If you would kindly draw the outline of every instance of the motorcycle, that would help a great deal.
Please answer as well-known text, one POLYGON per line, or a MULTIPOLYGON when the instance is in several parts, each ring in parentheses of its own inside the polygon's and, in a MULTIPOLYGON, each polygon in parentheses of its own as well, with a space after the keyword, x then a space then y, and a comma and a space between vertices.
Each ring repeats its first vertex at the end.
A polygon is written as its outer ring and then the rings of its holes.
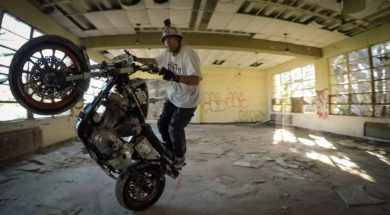
POLYGON ((102 62, 96 65, 90 65, 85 46, 78 46, 65 38, 55 35, 45 35, 33 39, 24 44, 15 54, 10 65, 9 80, 10 89, 18 102, 27 109, 37 114, 56 114, 67 110, 74 106, 88 89, 91 78, 107 78, 97 96, 79 113, 75 125, 78 135, 86 150, 107 175, 116 180, 115 193, 118 202, 124 207, 131 210, 143 210, 154 204, 163 193, 165 185, 165 174, 175 179, 179 174, 181 170, 174 167, 174 155, 156 136, 151 127, 145 120, 147 116, 149 95, 147 86, 144 80, 139 78, 131 78, 130 75, 140 71, 159 74, 160 70, 152 65, 136 65, 131 54, 125 50, 125 53, 114 58, 111 63, 102 62))

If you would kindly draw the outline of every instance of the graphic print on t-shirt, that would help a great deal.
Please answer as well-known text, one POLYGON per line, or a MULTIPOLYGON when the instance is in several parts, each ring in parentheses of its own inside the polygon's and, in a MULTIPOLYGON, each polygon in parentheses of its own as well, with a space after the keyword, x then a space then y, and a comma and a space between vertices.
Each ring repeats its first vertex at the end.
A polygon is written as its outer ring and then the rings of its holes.
POLYGON ((175 63, 170 61, 168 64, 168 69, 172 71, 176 74, 181 74, 181 68, 178 67, 178 64, 175 63))

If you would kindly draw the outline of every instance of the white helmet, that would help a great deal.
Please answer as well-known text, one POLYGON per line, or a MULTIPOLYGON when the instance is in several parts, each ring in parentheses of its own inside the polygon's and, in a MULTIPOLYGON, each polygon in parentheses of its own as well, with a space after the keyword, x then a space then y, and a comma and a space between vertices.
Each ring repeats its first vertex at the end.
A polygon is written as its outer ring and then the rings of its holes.
POLYGON ((181 41, 183 38, 183 36, 181 32, 176 28, 171 26, 171 24, 170 19, 166 19, 165 21, 164 19, 164 29, 163 29, 161 41, 164 42, 165 37, 170 36, 174 36, 179 37, 179 41, 181 41))

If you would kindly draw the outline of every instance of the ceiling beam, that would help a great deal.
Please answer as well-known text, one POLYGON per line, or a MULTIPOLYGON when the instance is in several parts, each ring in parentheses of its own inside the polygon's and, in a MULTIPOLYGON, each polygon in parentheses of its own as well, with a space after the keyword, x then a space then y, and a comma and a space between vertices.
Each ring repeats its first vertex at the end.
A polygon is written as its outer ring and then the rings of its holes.
MULTIPOLYGON (((0 0, 0 10, 7 12, 26 23, 37 29, 45 34, 55 34, 60 35, 72 41, 77 44, 79 42, 79 38, 74 34, 62 26, 50 17, 45 14, 34 5, 28 1, 24 0, 0 0)), ((92 59, 100 61, 103 60, 108 60, 106 57, 97 52, 92 51, 88 50, 88 54, 90 57, 92 59)))
MULTIPOLYGON (((210 33, 185 33, 183 43, 189 45, 192 47, 198 49, 213 49, 239 51, 260 52, 266 53, 286 55, 298 57, 314 58, 318 58, 322 57, 322 49, 314 47, 299 45, 283 42, 272 41, 260 39, 254 39, 247 36, 230 35, 210 33)), ((140 44, 136 45, 135 43, 137 36, 132 34, 124 35, 101 36, 97 37, 81 38, 81 42, 90 50, 110 50, 121 49, 144 48, 162 48, 161 37, 161 33, 150 33, 140 32, 138 38, 140 44)))
POLYGON ((34 5, 28 1, 24 0, 0 0, 0 9, 2 9, 19 19, 26 23, 27 23, 40 31, 44 33, 56 34, 61 35, 69 39, 74 42, 78 42, 78 37, 74 34, 56 22, 45 14, 34 5))
MULTIPOLYGON (((231 35, 211 33, 202 33, 188 32, 184 34, 184 43, 196 48, 203 49, 209 49, 230 50, 241 51, 260 52, 287 55, 299 57, 318 58, 322 57, 322 50, 319 48, 293 44, 288 44, 285 42, 279 42, 252 38, 247 36, 231 35)), ((132 48, 162 48, 161 38, 161 34, 157 32, 143 32, 138 35, 141 45, 135 45, 136 38, 136 34, 122 35, 104 36, 88 38, 81 38, 81 41, 87 46, 90 57, 95 60, 103 60, 107 58, 98 52, 102 50, 132 48)), ((66 37, 77 43, 79 39, 77 36, 63 27, 54 20, 41 12, 41 11, 28 1, 22 0, 0 0, 0 9, 11 12, 14 15, 45 33, 58 34, 66 37)))

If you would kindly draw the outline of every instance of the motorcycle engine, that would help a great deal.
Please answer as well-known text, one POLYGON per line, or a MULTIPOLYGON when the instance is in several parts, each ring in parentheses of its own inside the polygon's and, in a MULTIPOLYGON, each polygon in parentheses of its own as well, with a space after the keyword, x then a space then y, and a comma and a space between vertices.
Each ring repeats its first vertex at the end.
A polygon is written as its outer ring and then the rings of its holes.
POLYGON ((103 155, 106 159, 102 160, 105 164, 114 168, 115 169, 126 169, 131 163, 131 157, 134 152, 133 148, 127 144, 124 144, 122 140, 116 136, 112 131, 103 129, 104 130, 97 130, 92 133, 91 137, 91 141, 99 152, 99 154, 103 155))
POLYGON ((104 104, 106 108, 102 116, 102 121, 99 127, 107 128, 115 132, 118 136, 122 137, 131 136, 137 135, 141 133, 141 124, 139 119, 134 111, 132 111, 127 98, 124 97, 117 93, 111 93, 108 99, 104 104))
POLYGON ((137 115, 130 110, 129 104, 127 99, 117 93, 111 93, 108 98, 103 104, 105 107, 104 111, 101 115, 96 112, 92 119, 93 123, 97 125, 91 135, 90 138, 91 143, 95 146, 98 152, 102 157, 106 158, 104 162, 108 165, 116 169, 126 169, 131 163, 131 156, 134 151, 132 147, 125 143, 125 141, 120 137, 127 137, 141 134, 141 125, 137 115))

